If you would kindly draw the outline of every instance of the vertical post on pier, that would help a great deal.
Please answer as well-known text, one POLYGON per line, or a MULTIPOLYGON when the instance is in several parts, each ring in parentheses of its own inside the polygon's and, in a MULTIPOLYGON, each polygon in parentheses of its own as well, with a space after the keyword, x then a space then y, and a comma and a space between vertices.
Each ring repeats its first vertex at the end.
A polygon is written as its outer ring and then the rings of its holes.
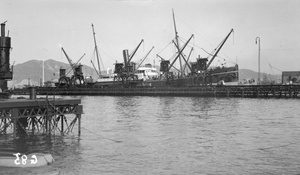
POLYGON ((51 121, 52 117, 53 116, 49 116, 48 119, 49 120, 48 123, 49 127, 48 125, 49 130, 48 128, 48 134, 51 135, 52 131, 51 124, 52 126, 52 121, 51 123, 52 119, 51 121))
POLYGON ((35 118, 33 117, 31 117, 32 127, 32 132, 34 135, 34 127, 35 123, 33 122, 35 122, 35 118))
POLYGON ((64 115, 60 115, 61 123, 61 133, 63 136, 64 130, 64 115))
POLYGON ((279 94, 280 99, 282 96, 282 91, 280 89, 279 94))
POLYGON ((16 119, 13 119, 13 136, 15 140, 16 137, 16 119))
POLYGON ((14 140, 16 138, 17 126, 18 113, 18 109, 14 108, 12 109, 12 113, 13 127, 13 134, 14 140))
POLYGON ((4 134, 6 134, 6 127, 7 129, 6 124, 7 124, 6 121, 8 119, 4 118, 4 134))
POLYGON ((81 115, 83 112, 83 106, 82 105, 78 105, 76 108, 76 116, 78 119, 78 136, 82 135, 81 134, 81 115))
POLYGON ((46 131, 47 134, 48 132, 48 125, 47 114, 44 118, 44 123, 46 131))
POLYGON ((82 135, 81 134, 81 114, 77 114, 78 122, 78 136, 82 135))

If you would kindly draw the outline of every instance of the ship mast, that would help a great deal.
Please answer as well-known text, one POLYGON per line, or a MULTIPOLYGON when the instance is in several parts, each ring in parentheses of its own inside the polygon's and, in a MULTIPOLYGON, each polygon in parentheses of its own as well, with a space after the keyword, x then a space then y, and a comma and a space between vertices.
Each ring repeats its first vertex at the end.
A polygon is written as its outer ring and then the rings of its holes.
MULTIPOLYGON (((180 47, 178 39, 178 34, 176 26, 175 19, 174 10, 172 9, 173 18, 174 26, 175 33, 176 47, 178 51, 179 54, 180 51, 180 47)), ((181 53, 179 56, 180 69, 181 77, 183 74, 183 72, 181 60, 181 53)))
POLYGON ((98 73, 99 78, 101 74, 100 64, 99 59, 99 54, 97 45, 95 35, 94 29, 94 25, 92 24, 93 35, 95 46, 95 50, 97 58, 98 67, 98 71, 96 69, 96 73, 97 71, 98 73))

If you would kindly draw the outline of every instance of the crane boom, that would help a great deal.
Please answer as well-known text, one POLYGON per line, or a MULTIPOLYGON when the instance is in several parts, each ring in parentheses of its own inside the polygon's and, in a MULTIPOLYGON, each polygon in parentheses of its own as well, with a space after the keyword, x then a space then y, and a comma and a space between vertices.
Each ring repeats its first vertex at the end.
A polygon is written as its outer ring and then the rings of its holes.
POLYGON ((230 35, 234 30, 232 28, 230 32, 221 43, 217 50, 207 65, 206 68, 207 69, 210 65, 221 49, 227 40, 230 35))
POLYGON ((92 60, 91 61, 91 62, 95 71, 96 71, 96 72, 99 77, 99 74, 96 68, 95 67, 95 66, 92 60))
MULTIPOLYGON (((183 55, 181 51, 180 54, 185 62, 186 63, 184 68, 180 70, 184 71, 187 64, 188 68, 189 66, 190 72, 192 70, 189 64, 188 63, 188 62, 183 55)), ((173 41, 176 47, 179 48, 177 44, 173 41)), ((190 52, 191 54, 192 49, 190 52)), ((180 59, 180 56, 179 57, 180 59)))
POLYGON ((169 71, 170 69, 173 65, 177 59, 181 54, 182 52, 185 48, 189 42, 193 37, 195 35, 192 35, 180 50, 173 62, 171 63, 168 69, 169 71))
POLYGON ((72 61, 67 54, 63 48, 62 46, 61 48, 69 63, 74 73, 75 71, 74 65, 72 61))
MULTIPOLYGON (((190 57, 193 50, 193 46, 190 51, 189 55, 186 62, 188 62, 190 57)), ((186 64, 185 65, 183 69, 184 72, 187 64, 188 65, 190 69, 191 69, 191 68, 188 63, 186 64)))
MULTIPOLYGON (((165 61, 165 59, 161 57, 161 56, 157 54, 157 58, 158 57, 163 61, 165 61)), ((181 71, 174 66, 172 66, 173 68, 179 72, 181 71)))
POLYGON ((270 67, 275 69, 281 72, 283 71, 275 67, 270 64, 269 65, 270 67))
POLYGON ((75 68, 79 62, 85 55, 85 52, 82 57, 74 64, 73 63, 74 70, 73 68, 66 73, 67 76, 69 74, 72 69, 74 75, 75 73, 75 68))
POLYGON ((129 64, 135 54, 140 46, 144 41, 143 38, 141 41, 135 49, 129 56, 129 59, 127 60, 127 64, 129 64))
POLYGON ((75 64, 76 65, 80 62, 78 61, 82 61, 80 60, 85 56, 85 52, 75 64))
POLYGON ((100 76, 101 72, 99 58, 99 54, 97 45, 95 35, 94 29, 94 25, 92 24, 93 35, 95 47, 95 50, 97 58, 98 67, 98 71, 95 72, 98 72, 98 76, 100 76))
POLYGON ((144 61, 154 48, 154 45, 149 52, 145 55, 141 62, 136 69, 138 69, 144 61))

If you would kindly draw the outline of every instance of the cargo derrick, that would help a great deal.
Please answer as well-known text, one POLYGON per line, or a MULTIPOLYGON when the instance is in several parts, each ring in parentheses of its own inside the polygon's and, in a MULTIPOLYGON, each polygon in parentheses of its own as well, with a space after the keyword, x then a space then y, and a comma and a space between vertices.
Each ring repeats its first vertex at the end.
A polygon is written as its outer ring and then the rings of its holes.
POLYGON ((135 54, 140 46, 144 41, 143 38, 141 41, 131 54, 129 54, 127 49, 123 50, 123 55, 124 63, 115 63, 115 69, 114 73, 116 74, 114 77, 114 81, 121 82, 124 87, 132 87, 137 85, 138 83, 138 77, 139 76, 135 75, 136 67, 136 63, 132 62, 132 59, 135 54))
POLYGON ((170 77, 169 70, 173 67, 174 63, 177 61, 178 57, 180 61, 180 57, 181 55, 186 64, 187 65, 188 65, 190 69, 190 67, 186 59, 184 58, 182 53, 183 51, 190 41, 194 36, 195 35, 191 35, 191 36, 181 49, 177 48, 180 50, 178 50, 178 54, 177 55, 173 61, 169 66, 168 64, 167 75, 167 84, 175 86, 181 86, 185 84, 186 84, 186 78, 182 76, 184 75, 182 74, 179 75, 177 80, 175 81, 177 82, 172 82, 173 78, 173 75, 171 76, 170 77), (168 78, 172 77, 171 81, 169 81, 170 79, 168 78))
MULTIPOLYGON (((225 38, 218 46, 215 50, 214 48, 214 53, 212 56, 212 57, 208 63, 207 64, 208 58, 200 58, 200 56, 198 57, 196 62, 191 63, 192 67, 192 74, 194 77, 194 82, 197 84, 204 84, 202 85, 210 84, 210 86, 213 82, 213 80, 214 76, 219 75, 219 72, 213 72, 213 69, 209 69, 211 64, 223 46, 227 40, 231 33, 233 33, 234 30, 232 28, 231 30, 227 36, 225 38)), ((223 80, 223 78, 222 78, 217 81, 223 80)))
POLYGON ((6 21, 3 23, 1 23, 1 30, 0 49, 0 85, 1 91, 7 90, 8 89, 7 85, 7 81, 10 80, 12 80, 13 76, 12 66, 10 69, 10 58, 11 42, 11 38, 7 35, 6 37, 5 34, 5 25, 6 21))
POLYGON ((148 50, 148 52, 141 60, 138 65, 136 69, 140 68, 140 67, 144 61, 148 56, 154 48, 154 45, 150 50, 149 52, 148 50))
POLYGON ((101 73, 100 63, 99 58, 100 60, 99 55, 99 53, 97 44, 95 35, 94 26, 92 23, 92 28, 93 34, 94 44, 95 46, 94 51, 96 54, 98 66, 98 71, 96 68, 92 60, 91 61, 92 64, 94 69, 96 72, 99 78, 102 78, 101 73))
POLYGON ((191 36, 185 44, 181 47, 178 38, 178 34, 175 21, 174 11, 172 11, 173 16, 173 20, 175 33, 175 42, 173 39, 173 44, 174 44, 177 50, 177 53, 174 59, 170 65, 170 60, 167 60, 163 58, 159 55, 157 53, 157 58, 158 56, 161 60, 160 67, 160 73, 161 71, 160 78, 162 80, 166 80, 166 84, 168 85, 175 86, 181 86, 187 83, 187 77, 185 77, 185 73, 184 73, 187 66, 189 69, 189 71, 192 71, 192 69, 188 61, 192 51, 193 51, 193 47, 191 50, 187 59, 183 53, 183 51, 186 47, 190 41, 194 36, 194 35, 191 36), (170 72, 170 69, 173 68, 177 71, 178 71, 178 77, 175 81, 175 76, 174 78, 173 72, 170 72), (175 61, 179 61, 180 68, 179 69, 174 66, 175 61), (182 59, 185 63, 184 68, 182 64, 182 63, 182 59))
POLYGON ((71 69, 66 75, 66 70, 61 68, 60 71, 60 76, 58 84, 58 87, 69 87, 84 86, 85 84, 85 82, 82 70, 82 66, 79 62, 85 55, 85 54, 75 63, 72 62, 72 61, 67 54, 63 48, 63 47, 61 48, 69 63, 71 68, 71 69), (73 71, 73 75, 71 77, 67 77, 67 76, 70 71, 73 71))

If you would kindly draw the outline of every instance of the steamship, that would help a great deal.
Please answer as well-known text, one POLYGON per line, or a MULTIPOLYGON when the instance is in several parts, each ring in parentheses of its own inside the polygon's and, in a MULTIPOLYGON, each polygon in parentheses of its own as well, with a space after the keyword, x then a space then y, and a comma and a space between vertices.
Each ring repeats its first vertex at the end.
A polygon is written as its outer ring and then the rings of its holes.
MULTIPOLYGON (((159 71, 150 64, 146 64, 145 66, 141 66, 142 63, 152 50, 153 46, 151 49, 138 65, 132 61, 135 54, 144 40, 142 40, 134 50, 130 54, 128 49, 123 50, 123 55, 124 63, 115 63, 114 73, 105 75, 101 74, 99 61, 98 50, 95 37, 94 27, 92 23, 94 41, 95 43, 95 49, 98 65, 98 71, 95 67, 94 63, 91 61, 95 70, 97 73, 99 78, 94 82, 85 83, 83 77, 82 68, 78 65, 72 64, 65 52, 65 54, 75 74, 71 78, 67 78, 64 74, 61 76, 59 85, 68 84, 68 87, 83 87, 87 84, 91 87, 121 87, 162 86, 180 87, 185 86, 214 85, 238 85, 238 67, 237 63, 232 66, 222 66, 212 67, 212 63, 227 40, 229 36, 233 33, 233 29, 231 29, 227 36, 222 41, 213 51, 208 57, 204 58, 197 57, 195 62, 188 62, 189 58, 183 52, 186 47, 194 36, 193 34, 182 46, 180 46, 178 33, 176 29, 174 11, 173 16, 175 35, 173 42, 176 48, 176 52, 171 59, 165 59, 157 54, 160 59, 160 69, 159 71), (175 62, 180 62, 180 68, 175 68, 175 62), (186 63, 183 66, 182 63, 186 63)), ((190 57, 193 48, 189 54, 190 57)))

